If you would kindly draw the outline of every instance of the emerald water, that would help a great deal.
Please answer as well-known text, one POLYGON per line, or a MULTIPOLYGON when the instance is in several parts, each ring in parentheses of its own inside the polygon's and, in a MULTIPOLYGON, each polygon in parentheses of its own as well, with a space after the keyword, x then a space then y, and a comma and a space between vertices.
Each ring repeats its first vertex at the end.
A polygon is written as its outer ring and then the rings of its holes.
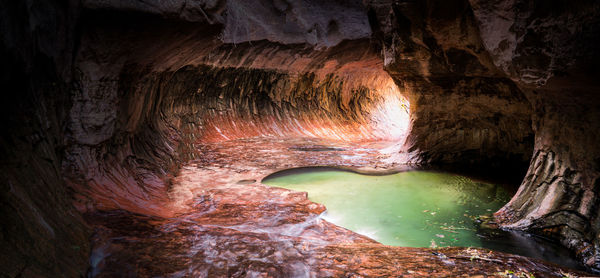
POLYGON ((262 182, 268 185, 308 192, 309 200, 326 205, 328 209, 324 217, 328 221, 374 239, 388 245, 418 247, 443 246, 482 246, 481 239, 477 234, 474 218, 480 215, 493 213, 510 199, 510 195, 500 186, 488 183, 477 182, 465 177, 451 174, 422 171, 406 172, 382 176, 373 176, 338 170, 322 170, 295 174, 269 177, 262 182))
POLYGON ((546 260, 565 266, 580 269, 584 269, 572 256, 569 250, 552 241, 521 232, 484 228, 476 220, 481 215, 489 215, 501 208, 511 197, 511 193, 502 186, 491 183, 478 181, 454 174, 424 171, 415 171, 379 176, 357 174, 352 172, 328 168, 303 168, 287 170, 273 174, 262 180, 262 184, 307 192, 310 200, 326 205, 327 210, 323 217, 330 222, 367 236, 387 245, 415 247, 444 247, 448 246, 481 247, 546 260))

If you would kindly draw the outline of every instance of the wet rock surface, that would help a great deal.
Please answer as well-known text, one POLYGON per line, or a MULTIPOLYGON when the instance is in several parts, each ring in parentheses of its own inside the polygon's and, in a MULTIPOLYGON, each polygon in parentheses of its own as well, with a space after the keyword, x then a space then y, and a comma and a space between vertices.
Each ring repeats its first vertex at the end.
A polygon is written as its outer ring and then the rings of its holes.
POLYGON ((142 215, 120 210, 90 212, 85 217, 94 228, 91 274, 97 277, 110 277, 114 275, 181 277, 195 276, 208 277, 381 277, 470 277, 474 275, 490 275, 505 276, 506 271, 531 274, 537 277, 561 277, 565 274, 581 275, 585 274, 532 259, 483 249, 465 248, 444 248, 440 249, 393 247, 380 244, 368 238, 332 224, 319 217, 326 208, 308 200, 306 193, 266 186, 258 182, 240 184, 238 180, 257 181, 276 170, 300 166, 333 166, 373 173, 406 170, 406 165, 384 162, 391 157, 384 150, 390 143, 353 144, 319 139, 293 138, 281 139, 264 137, 205 144, 202 150, 213 154, 213 158, 190 161, 173 180, 170 190, 171 204, 166 204, 174 214, 167 217, 142 215), (353 149, 350 151, 323 151, 315 154, 293 149, 317 145, 333 148, 353 149))

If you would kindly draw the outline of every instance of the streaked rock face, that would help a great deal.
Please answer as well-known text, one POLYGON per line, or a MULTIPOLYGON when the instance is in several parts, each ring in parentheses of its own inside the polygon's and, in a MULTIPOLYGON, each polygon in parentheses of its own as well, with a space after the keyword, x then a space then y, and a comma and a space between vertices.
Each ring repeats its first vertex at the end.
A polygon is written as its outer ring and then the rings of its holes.
MULTIPOLYGON (((598 196, 594 188, 600 175, 597 165, 598 149, 595 142, 600 129, 599 112, 597 71, 591 65, 598 62, 598 51, 592 48, 598 40, 598 18, 599 6, 596 2, 536 1, 447 1, 443 4, 426 1, 391 3, 373 1, 384 44, 384 57, 386 69, 397 82, 426 92, 437 91, 435 97, 419 96, 426 105, 436 104, 445 108, 452 99, 460 99, 459 105, 441 112, 433 105, 411 115, 415 126, 422 126, 421 131, 413 129, 410 135, 413 150, 420 152, 416 159, 447 160, 454 163, 469 160, 468 145, 486 155, 495 154, 495 160, 503 155, 516 164, 521 156, 528 159, 531 148, 531 126, 535 135, 533 157, 527 174, 518 193, 496 216, 505 223, 505 227, 535 231, 558 239, 577 253, 588 266, 598 267, 598 237, 596 200, 598 196), (429 132, 432 122, 445 127, 442 132, 429 132), (479 102, 486 91, 495 92, 479 102), (384 11, 391 11, 389 19, 384 11), (470 131, 473 137, 465 136, 470 131)), ((411 100, 412 107, 420 107, 411 100)))
POLYGON ((318 50, 306 45, 289 46, 262 41, 237 45, 224 44, 218 40, 218 29, 176 23, 172 26, 153 26, 153 20, 138 17, 128 30, 120 27, 130 22, 128 18, 99 24, 93 14, 86 24, 89 36, 83 36, 77 66, 77 88, 71 92, 73 103, 66 156, 63 165, 69 181, 82 195, 78 207, 110 209, 119 208, 141 213, 154 214, 159 202, 166 202, 169 175, 174 175, 182 163, 203 155, 197 148, 204 143, 260 136, 321 138, 341 141, 403 140, 408 132, 409 118, 409 105, 388 74, 384 71, 376 50, 367 40, 346 41, 332 48, 318 50), (182 32, 172 33, 178 27, 182 32), (134 54, 129 49, 139 49, 134 54), (395 113, 391 119, 388 112, 395 113))
POLYGON ((598 72, 594 67, 600 60, 599 53, 594 46, 598 43, 600 5, 592 1, 554 1, 550 2, 532 1, 495 2, 471 1, 481 32, 481 36, 496 65, 522 86, 534 109, 533 126, 535 133, 535 151, 527 174, 517 195, 497 215, 506 222, 506 226, 531 230, 560 239, 563 244, 571 248, 587 265, 600 268, 598 254, 600 247, 598 223, 599 219, 597 203, 598 193, 597 187, 600 176, 597 141, 600 124, 600 102, 596 94, 598 90, 598 72), (502 22, 501 26, 510 26, 509 32, 501 32, 492 22, 502 22))
POLYGON ((494 164, 505 165, 521 165, 514 168, 524 168, 532 153, 531 106, 521 89, 498 70, 486 51, 469 4, 461 1, 434 3, 420 2, 384 3, 375 1, 372 5, 377 12, 386 70, 407 94, 411 105, 412 128, 407 144, 413 162, 426 164, 435 163, 465 164, 469 167, 485 168, 494 164))
POLYGON ((593 76, 593 63, 599 59, 598 53, 593 46, 597 40, 597 31, 600 24, 597 17, 598 13, 598 3, 591 1, 515 1, 470 1, 481 33, 481 37, 485 47, 491 55, 495 65, 509 76, 523 84, 533 84, 542 86, 553 77, 563 77, 567 75, 578 79, 582 76, 593 76))
POLYGON ((386 247, 328 223, 314 221, 324 208, 308 201, 306 197, 267 188, 252 181, 283 167, 326 165, 384 171, 422 165, 453 165, 462 169, 492 169, 520 173, 528 171, 515 198, 496 214, 505 227, 527 230, 557 238, 589 266, 600 269, 598 189, 600 181, 598 70, 599 5, 592 1, 312 1, 137 1, 87 0, 80 3, 3 3, 2 16, 2 87, 8 89, 2 98, 5 128, 2 138, 3 221, 2 254, 0 271, 13 276, 83 276, 88 253, 92 253, 90 275, 116 275, 112 270, 122 268, 142 276, 171 275, 347 275, 430 274, 451 275, 454 266, 473 274, 491 274, 502 270, 492 264, 497 259, 541 276, 560 275, 560 269, 498 253, 480 265, 461 259, 467 250, 445 250, 433 257, 429 251, 386 247), (247 259, 262 253, 268 260, 262 263, 230 257, 236 249, 247 259), (226 245, 229 237, 243 242, 238 247, 226 245), (302 232, 292 235, 282 230, 285 226, 302 232), (93 252, 88 238, 93 229, 93 252), (360 258, 352 257, 358 250, 365 253, 360 258), (151 265, 152 256, 162 263, 151 265), (416 273, 411 267, 429 270, 416 273), (200 232, 200 243, 193 237, 200 232))

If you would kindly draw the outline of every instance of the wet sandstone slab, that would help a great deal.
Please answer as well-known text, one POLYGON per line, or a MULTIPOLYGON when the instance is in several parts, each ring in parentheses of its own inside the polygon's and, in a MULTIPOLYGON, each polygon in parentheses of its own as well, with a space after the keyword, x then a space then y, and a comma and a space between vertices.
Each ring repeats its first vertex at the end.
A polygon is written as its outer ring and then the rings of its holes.
POLYGON ((402 158, 389 155, 397 146, 384 143, 347 143, 316 139, 280 139, 260 137, 249 139, 242 139, 201 145, 199 150, 205 153, 202 160, 189 161, 172 180, 167 203, 152 215, 138 214, 123 210, 87 212, 86 219, 95 229, 90 274, 96 277, 132 276, 143 277, 398 277, 433 277, 506 276, 507 271, 539 277, 562 277, 567 273, 584 276, 585 274, 529 258, 481 249, 467 248, 450 248, 434 249, 385 246, 366 237, 330 223, 319 217, 326 208, 307 199, 306 193, 266 186, 258 182, 265 176, 277 170, 302 166, 332 166, 350 168, 365 172, 380 172, 406 170, 407 166, 397 163, 402 158))

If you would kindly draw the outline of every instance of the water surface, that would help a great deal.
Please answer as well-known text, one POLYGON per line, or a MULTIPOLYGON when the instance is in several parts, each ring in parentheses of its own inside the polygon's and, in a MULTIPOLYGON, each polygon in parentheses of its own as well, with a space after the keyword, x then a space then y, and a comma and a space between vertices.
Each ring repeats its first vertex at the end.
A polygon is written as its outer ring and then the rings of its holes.
POLYGON ((306 191, 312 201, 324 204, 328 210, 324 216, 328 221, 365 235, 387 245, 418 247, 441 246, 481 246, 481 240, 476 234, 476 228, 473 217, 483 214, 489 214, 497 210, 510 199, 510 195, 501 187, 493 184, 477 182, 462 176, 440 173, 420 171, 406 172, 382 176, 369 176, 346 171, 332 170, 323 170, 269 178, 264 180, 264 184, 300 191, 306 191))

